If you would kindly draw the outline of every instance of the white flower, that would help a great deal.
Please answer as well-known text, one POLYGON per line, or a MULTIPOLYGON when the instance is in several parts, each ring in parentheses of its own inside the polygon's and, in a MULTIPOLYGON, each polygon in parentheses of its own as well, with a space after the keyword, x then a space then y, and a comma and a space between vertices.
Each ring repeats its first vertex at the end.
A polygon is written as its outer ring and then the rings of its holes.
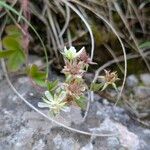
POLYGON ((64 100, 66 97, 66 92, 64 91, 62 91, 58 94, 54 94, 54 97, 49 91, 45 91, 45 99, 44 97, 42 98, 44 102, 40 102, 38 103, 38 107, 43 108, 48 107, 50 110, 51 111, 55 114, 58 114, 61 110, 65 111, 65 108, 66 102, 64 102, 64 100))
POLYGON ((71 46, 67 51, 67 49, 65 46, 64 51, 62 54, 69 60, 72 60, 80 56, 80 55, 85 48, 83 46, 80 51, 77 52, 75 48, 76 47, 71 46))

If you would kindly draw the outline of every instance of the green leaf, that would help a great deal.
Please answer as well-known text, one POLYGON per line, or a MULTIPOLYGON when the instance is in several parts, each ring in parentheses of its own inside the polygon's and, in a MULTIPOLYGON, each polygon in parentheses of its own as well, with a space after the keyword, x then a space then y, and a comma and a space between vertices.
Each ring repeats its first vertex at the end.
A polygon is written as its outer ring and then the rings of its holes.
POLYGON ((38 67, 34 64, 33 64, 30 69, 30 76, 34 78, 38 78, 41 79, 46 78, 46 73, 42 71, 40 71, 38 67))
POLYGON ((100 90, 103 91, 107 88, 109 84, 106 83, 102 86, 104 87, 100 90))
POLYGON ((33 78, 35 79, 32 78, 36 84, 42 87, 46 87, 46 83, 44 79, 33 78))
POLYGON ((2 43, 3 41, 3 45, 5 49, 10 50, 22 50, 21 46, 20 45, 19 41, 18 41, 14 38, 10 36, 6 36, 5 38, 4 36, 2 43))
POLYGON ((50 82, 48 80, 47 84, 47 87, 49 91, 53 91, 57 88, 58 82, 58 80, 57 80, 50 82))
POLYGON ((25 53, 24 55, 23 51, 19 50, 21 51, 14 51, 14 53, 10 55, 7 63, 8 70, 13 71, 17 71, 25 61, 25 53))
POLYGON ((82 109, 85 109, 86 107, 86 103, 85 99, 87 99, 83 96, 79 97, 81 98, 75 100, 76 104, 82 109))
POLYGON ((5 30, 8 35, 14 36, 15 35, 16 37, 20 36, 18 37, 22 36, 22 33, 20 29, 15 25, 10 25, 6 27, 5 30))
POLYGON ((99 83, 91 83, 90 90, 96 92, 94 91, 99 91, 100 89, 103 85, 102 83, 97 84, 99 83))
POLYGON ((47 87, 47 83, 45 82, 46 78, 46 73, 42 71, 40 71, 38 67, 34 64, 33 65, 27 68, 27 72, 28 76, 32 78, 35 82, 36 84, 43 87, 47 87))
POLYGON ((143 43, 138 46, 142 49, 145 48, 150 48, 150 41, 147 41, 143 43))
POLYGON ((7 58, 12 55, 15 51, 13 50, 6 50, 4 51, 0 50, 0 58, 7 58))
POLYGON ((117 87, 115 83, 112 83, 113 88, 117 91, 118 91, 117 87))

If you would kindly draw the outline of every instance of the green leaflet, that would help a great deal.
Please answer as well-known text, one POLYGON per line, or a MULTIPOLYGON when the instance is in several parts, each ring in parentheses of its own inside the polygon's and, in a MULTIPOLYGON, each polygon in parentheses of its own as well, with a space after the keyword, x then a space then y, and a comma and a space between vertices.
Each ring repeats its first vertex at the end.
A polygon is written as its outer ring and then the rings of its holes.
POLYGON ((85 109, 86 107, 86 103, 85 99, 87 99, 83 96, 79 97, 81 98, 75 100, 76 104, 82 109, 85 109))
POLYGON ((104 85, 101 83, 97 84, 99 83, 91 83, 90 88, 90 90, 95 92, 100 90, 100 88, 104 85))
POLYGON ((3 38, 2 43, 4 48, 8 50, 16 50, 17 51, 22 50, 22 47, 21 47, 19 42, 13 37, 9 36, 7 36, 3 38))
POLYGON ((33 79, 36 84, 42 87, 46 87, 47 85, 45 79, 46 81, 46 73, 42 71, 40 71, 38 67, 34 64, 32 65, 31 66, 27 68, 27 73, 29 77, 33 79))
POLYGON ((0 58, 7 58, 14 53, 14 50, 6 50, 4 51, 0 50, 0 58))
POLYGON ((25 53, 24 55, 23 51, 19 50, 17 50, 13 52, 9 57, 7 64, 8 69, 11 71, 17 71, 21 66, 24 62, 25 60, 25 53))
POLYGON ((13 25, 9 25, 5 28, 5 32, 8 34, 6 35, 15 36, 21 37, 22 36, 22 32, 21 31, 17 26, 13 25))
POLYGON ((47 84, 47 87, 49 91, 53 91, 57 88, 58 82, 58 80, 57 80, 50 82, 48 80, 47 84))
POLYGON ((150 41, 147 41, 143 43, 138 46, 142 49, 145 48, 150 48, 150 41))

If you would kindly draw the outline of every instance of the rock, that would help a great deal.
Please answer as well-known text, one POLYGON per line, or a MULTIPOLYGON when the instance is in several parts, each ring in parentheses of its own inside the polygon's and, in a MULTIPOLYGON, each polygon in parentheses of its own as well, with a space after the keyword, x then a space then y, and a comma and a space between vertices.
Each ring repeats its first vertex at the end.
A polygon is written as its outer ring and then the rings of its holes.
POLYGON ((75 141, 71 138, 65 138, 64 140, 63 138, 62 146, 61 150, 74 150, 75 145, 75 141))
POLYGON ((150 88, 142 86, 137 86, 139 87, 135 87, 133 90, 136 97, 141 98, 145 98, 150 97, 150 88))
POLYGON ((30 81, 28 77, 22 77, 18 79, 18 82, 21 84, 27 83, 28 82, 29 84, 30 81))
POLYGON ((48 134, 50 131, 51 127, 54 127, 53 124, 51 124, 48 120, 44 118, 36 112, 34 111, 29 111, 25 112, 22 116, 22 120, 23 122, 27 121, 26 126, 29 128, 31 128, 35 130, 36 131, 41 130, 41 133, 44 134, 48 134), (44 121, 44 125, 43 123, 44 121))
POLYGON ((108 138, 107 141, 107 145, 108 149, 111 148, 123 147, 126 149, 133 150, 138 150, 139 146, 140 148, 139 140, 138 136, 135 134, 129 131, 126 127, 119 123, 115 122, 108 118, 106 118, 101 125, 97 128, 90 129, 90 131, 91 131, 95 133, 107 133, 114 134, 114 136, 108 138))
POLYGON ((142 74, 141 73, 140 78, 144 85, 149 86, 150 86, 150 74, 148 73, 144 73, 146 74, 142 74))
POLYGON ((34 64, 38 66, 43 66, 44 64, 43 60, 41 59, 42 58, 36 55, 29 55, 29 64, 34 64))
MULTIPOLYGON (((9 87, 6 81, 2 80, 0 83, 0 150, 21 150, 58 150, 56 149, 63 150, 117 150, 125 149, 134 150, 149 150, 150 130, 143 127, 138 124, 133 120, 129 116, 125 109, 120 107, 115 107, 110 101, 109 103, 97 94, 94 101, 91 103, 89 111, 87 117, 83 123, 80 109, 76 108, 71 109, 70 113, 62 114, 54 119, 70 127, 74 127, 82 131, 89 131, 97 133, 118 133, 110 137, 97 137, 92 141, 89 136, 83 135, 78 133, 72 132, 49 121, 30 108, 21 100, 14 93, 9 87)), ((41 94, 31 87, 26 78, 22 77, 19 79, 12 79, 13 83, 17 89, 18 92, 26 98, 32 104, 37 108, 37 103, 40 99, 41 94)), ((44 113, 48 115, 48 109, 39 109, 44 113)), ((143 90, 141 87, 134 87, 134 89, 139 88, 143 90)), ((149 94, 148 90, 146 93, 149 94)), ((145 90, 149 88, 144 88, 145 90)))
POLYGON ((53 139, 54 145, 55 143, 55 148, 59 150, 74 150, 75 142, 72 138, 62 138, 59 134, 53 139))
POLYGON ((32 137, 34 133, 34 130, 30 128, 26 128, 22 127, 20 131, 13 135, 15 136, 11 137, 10 135, 9 140, 9 141, 12 147, 12 149, 19 150, 21 149, 24 150, 32 149, 33 138, 32 137))
POLYGON ((108 147, 112 148, 113 149, 118 149, 116 148, 120 147, 120 143, 118 138, 116 137, 108 137, 107 140, 108 147))
POLYGON ((92 143, 88 143, 88 144, 81 148, 81 150, 93 150, 93 146, 92 143))
POLYGON ((81 110, 79 107, 72 106, 71 108, 70 119, 73 123, 78 124, 80 124, 81 123, 83 118, 82 119, 81 110))
POLYGON ((2 70, 1 63, 0 66, 0 80, 2 80, 4 76, 4 74, 2 70))
POLYGON ((55 148, 58 149, 60 149, 61 148, 62 140, 61 136, 59 134, 53 139, 54 145, 55 143, 55 148))
POLYGON ((104 105, 108 105, 109 103, 110 102, 106 99, 103 99, 103 103, 104 105))
POLYGON ((117 132, 117 128, 116 128, 114 123, 112 122, 113 121, 108 118, 107 118, 103 121, 104 122, 100 124, 99 127, 94 128, 90 128, 90 131, 96 133, 103 133, 105 132, 108 133, 106 132, 113 133, 115 134, 117 132))
POLYGON ((128 87, 133 87, 137 86, 139 82, 136 76, 135 75, 131 75, 127 77, 126 83, 128 87))
POLYGON ((37 140, 33 146, 32 150, 45 150, 46 145, 45 144, 45 143, 41 138, 38 142, 37 140))
POLYGON ((139 139, 137 135, 131 132, 127 129, 128 128, 118 123, 115 124, 117 129, 118 129, 119 136, 118 137, 122 147, 123 147, 130 150, 138 150, 140 147, 139 139))

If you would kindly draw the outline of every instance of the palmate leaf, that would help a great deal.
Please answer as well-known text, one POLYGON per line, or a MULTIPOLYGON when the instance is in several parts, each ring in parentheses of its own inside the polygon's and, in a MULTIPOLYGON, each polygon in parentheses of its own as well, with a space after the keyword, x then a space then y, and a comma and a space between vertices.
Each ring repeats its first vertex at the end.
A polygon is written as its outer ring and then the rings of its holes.
POLYGON ((9 35, 10 36, 5 36, 2 41, 3 46, 6 50, 5 51, 1 51, 0 54, 0 58, 7 58, 8 60, 7 59, 7 64, 8 70, 13 71, 17 71, 22 65, 25 61, 25 54, 22 47, 20 41, 21 43, 21 38, 16 35, 16 37, 11 36, 9 35))

